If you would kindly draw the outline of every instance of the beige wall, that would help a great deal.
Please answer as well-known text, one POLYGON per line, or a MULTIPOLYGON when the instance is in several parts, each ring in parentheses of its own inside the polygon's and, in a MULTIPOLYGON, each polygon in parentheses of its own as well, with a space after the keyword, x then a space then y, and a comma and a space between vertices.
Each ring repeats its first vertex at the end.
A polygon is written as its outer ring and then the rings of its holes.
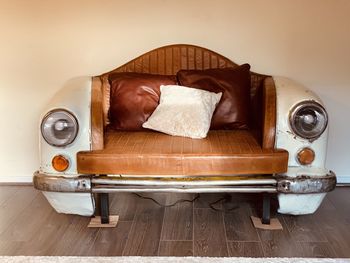
POLYGON ((349 137, 350 121, 350 36, 348 27, 350 23, 350 1, 346 0, 195 0, 139 0, 135 1, 115 0, 60 0, 0 0, 0 108, 2 113, 0 135, 1 139, 0 162, 2 180, 13 180, 29 178, 34 170, 38 168, 38 120, 43 107, 67 79, 81 75, 95 75, 111 69, 146 51, 163 45, 175 43, 190 43, 203 46, 225 55, 238 63, 250 62, 254 71, 276 75, 284 75, 299 81, 318 93, 327 106, 330 116, 330 133, 327 165, 340 175, 350 175, 350 142, 349 137))

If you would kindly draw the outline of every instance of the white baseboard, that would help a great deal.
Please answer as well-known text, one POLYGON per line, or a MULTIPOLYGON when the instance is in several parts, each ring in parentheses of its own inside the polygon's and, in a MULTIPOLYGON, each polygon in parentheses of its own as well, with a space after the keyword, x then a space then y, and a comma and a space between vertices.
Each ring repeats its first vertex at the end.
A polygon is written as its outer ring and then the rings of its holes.
POLYGON ((0 176, 0 183, 32 183, 32 176, 0 176))
POLYGON ((337 183, 340 184, 350 184, 350 175, 337 175, 337 183))

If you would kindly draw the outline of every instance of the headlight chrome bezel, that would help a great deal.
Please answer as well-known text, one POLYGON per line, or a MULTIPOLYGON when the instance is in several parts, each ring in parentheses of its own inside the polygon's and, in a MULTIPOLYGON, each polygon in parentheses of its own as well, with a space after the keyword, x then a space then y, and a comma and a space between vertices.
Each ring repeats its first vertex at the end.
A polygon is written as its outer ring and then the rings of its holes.
POLYGON ((41 134, 42 138, 46 141, 45 142, 52 146, 57 147, 65 147, 73 143, 75 140, 79 132, 79 125, 78 121, 76 117, 73 113, 68 110, 60 108, 55 109, 51 110, 50 111, 46 113, 44 117, 42 118, 40 126, 41 134), (46 134, 44 131, 44 126, 49 117, 53 114, 60 112, 61 112, 67 116, 72 122, 75 127, 76 127, 73 136, 71 136, 68 141, 62 144, 58 144, 51 141, 49 141, 51 140, 44 135, 46 134))
POLYGON ((313 100, 308 100, 310 101, 303 101, 298 103, 290 110, 289 115, 289 124, 291 129, 294 134, 301 138, 306 139, 310 141, 313 141, 317 139, 323 134, 326 129, 328 125, 328 114, 324 107, 319 103, 313 100), (324 125, 320 131, 313 135, 311 134, 308 135, 299 130, 296 124, 295 120, 298 113, 305 108, 309 108, 312 110, 316 111, 324 117, 324 125))

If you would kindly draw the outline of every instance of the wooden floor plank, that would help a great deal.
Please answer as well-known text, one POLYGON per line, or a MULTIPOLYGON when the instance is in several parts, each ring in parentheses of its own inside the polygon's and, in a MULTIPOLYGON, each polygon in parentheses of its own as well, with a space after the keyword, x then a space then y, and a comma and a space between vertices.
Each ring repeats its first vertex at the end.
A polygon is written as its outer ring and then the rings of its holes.
POLYGON ((21 187, 5 186, 1 186, 0 184, 0 206, 13 196, 21 187))
POLYGON ((262 245, 263 250, 265 257, 302 257, 303 253, 299 243, 296 243, 291 236, 285 223, 283 220, 282 216, 277 216, 283 226, 283 230, 267 230, 257 229, 262 245))
MULTIPOLYGON (((350 222, 347 217, 345 213, 339 211, 339 209, 334 210, 319 210, 315 215, 315 220, 316 220, 320 230, 325 235, 326 239, 335 252, 338 257, 350 257, 350 222)), ((348 197, 350 198, 350 192, 348 197)))
POLYGON ((159 252, 159 256, 183 256, 181 257, 193 256, 193 242, 191 241, 161 241, 160 243, 159 252))
POLYGON ((71 215, 64 214, 60 214, 53 210, 52 210, 44 223, 41 222, 39 228, 36 228, 36 233, 31 238, 29 242, 23 242, 23 244, 17 251, 17 255, 38 256, 49 256, 53 254, 57 246, 61 241, 62 237, 66 233, 67 229, 72 222, 75 216, 71 215))
POLYGON ((343 257, 350 258, 350 231, 349 226, 342 226, 340 227, 339 227, 333 231, 325 231, 325 234, 330 245, 333 249, 335 252, 337 257, 343 257))
POLYGON ((125 247, 132 223, 131 221, 119 221, 116 228, 101 228, 98 233, 95 242, 91 246, 85 255, 92 256, 122 256, 123 251, 125 247))
POLYGON ((261 244, 260 242, 228 242, 228 246, 229 254, 230 257, 262 257, 264 256, 261 244))
POLYGON ((343 216, 349 223, 350 221, 350 188, 348 187, 338 187, 336 190, 327 194, 327 199, 335 206, 337 210, 337 214, 339 214, 343 216))
POLYGON ((194 209, 194 246, 193 248, 194 256, 228 256, 227 243, 226 245, 225 229, 223 221, 223 213, 221 212, 214 211, 210 209, 194 209))
POLYGON ((335 254, 332 248, 328 242, 301 242, 300 245, 302 249, 303 255, 304 257, 321 258, 331 258, 335 257, 335 254))
POLYGON ((336 209, 326 196, 320 207, 314 214, 308 215, 297 216, 287 215, 283 215, 284 220, 290 232, 293 239, 297 241, 306 242, 326 242, 327 240, 324 230, 327 228, 327 223, 324 219, 329 215, 333 215, 332 219, 336 213, 336 209))
MULTIPOLYGON (((92 256, 99 255, 104 256, 127 255, 198 256, 303 257, 350 257, 350 213, 349 208, 350 188, 338 188, 327 196, 318 211, 314 215, 299 216, 277 215, 284 228, 280 231, 255 230, 258 235, 256 236, 249 226, 250 218, 244 219, 250 215, 259 215, 261 206, 261 195, 231 194, 231 201, 223 200, 214 207, 224 210, 237 208, 231 211, 220 212, 210 209, 209 204, 224 196, 220 194, 204 194, 194 204, 184 203, 165 209, 149 200, 141 199, 132 194, 117 194, 111 197, 111 208, 123 218, 114 229, 92 229, 86 228, 90 218, 73 215, 59 214, 53 210, 42 194, 29 186, 0 186, 0 255, 32 255, 49 256, 54 255, 65 256, 92 256), (227 242, 226 237, 231 240, 227 242)), ((164 205, 173 202, 180 195, 164 194, 148 194, 164 205)))
MULTIPOLYGON (((350 188, 337 188, 334 192, 332 192, 327 194, 327 196, 322 203, 320 207, 313 216, 315 221, 317 224, 319 231, 321 231, 326 238, 327 242, 334 252, 337 257, 350 257, 350 212, 346 212, 347 206, 347 199, 350 199, 350 188), (347 191, 343 190, 347 189, 347 191)), ((324 253, 324 249, 317 253, 323 253, 330 254, 326 251, 324 253)))
MULTIPOLYGON (((193 203, 187 202, 181 202, 172 207, 168 207, 165 209, 164 222, 162 231, 161 240, 193 240, 193 203)), ((189 200, 193 199, 193 194, 170 194, 167 198, 167 204, 172 204, 178 200, 182 199, 189 200)))
MULTIPOLYGON (((156 256, 158 253, 159 244, 163 220, 164 212, 164 208, 157 205, 152 202, 153 201, 140 199, 138 203, 136 214, 131 228, 125 248, 123 252, 123 256, 156 256)), ((164 199, 157 199, 164 203, 164 199)), ((154 194, 153 197, 157 197, 154 194)))
POLYGON ((9 241, 4 241, 0 240, 0 256, 16 256, 20 254, 18 252, 21 247, 27 243, 23 242, 9 241))
POLYGON ((0 240, 15 241, 29 241, 36 236, 38 232, 47 221, 49 216, 53 209, 48 203, 46 199, 41 192, 40 194, 39 192, 33 200, 19 215, 12 219, 12 223, 0 234, 0 240), (17 226, 21 226, 20 228, 17 226))
MULTIPOLYGON (((1 212, 0 215, 0 234, 7 230, 7 229, 13 222, 16 218, 18 218, 23 211, 36 197, 39 193, 39 191, 37 191, 32 187, 28 187, 22 186, 19 194, 15 194, 12 198, 2 203, 0 207, 1 212)), ((14 187, 17 188, 19 187, 14 187)))
POLYGON ((295 241, 304 242, 314 242, 327 241, 322 229, 319 228, 318 223, 314 215, 293 216, 294 215, 284 215, 283 217, 291 236, 295 241))
POLYGON ((87 226, 90 220, 90 217, 74 216, 73 220, 66 229, 66 230, 59 241, 58 239, 54 250, 51 255, 58 256, 80 256, 87 255, 91 246, 93 245, 97 236, 99 229, 97 228, 88 228, 87 226))
POLYGON ((226 212, 224 215, 224 220, 226 229, 227 241, 260 241, 259 237, 255 228, 251 221, 250 217, 252 213, 251 209, 248 203, 237 203, 236 204, 238 208, 230 212, 226 212))
POLYGON ((327 193, 327 197, 337 209, 343 210, 344 209, 349 211, 350 209, 350 201, 349 197, 350 193, 350 187, 338 187, 337 186, 336 191, 334 191, 327 193))
POLYGON ((110 194, 110 214, 119 216, 119 221, 132 221, 134 218, 136 210, 137 205, 139 198, 135 195, 131 193, 117 193, 113 194, 110 194))

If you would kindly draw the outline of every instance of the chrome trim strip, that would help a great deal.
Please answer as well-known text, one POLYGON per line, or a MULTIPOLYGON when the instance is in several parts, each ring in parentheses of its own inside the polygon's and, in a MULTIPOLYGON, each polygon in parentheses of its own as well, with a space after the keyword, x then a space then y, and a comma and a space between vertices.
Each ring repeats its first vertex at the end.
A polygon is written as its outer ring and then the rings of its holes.
POLYGON ((203 185, 208 186, 238 185, 274 185, 278 182, 273 178, 261 179, 245 177, 245 179, 239 180, 210 180, 210 177, 206 181, 203 177, 197 178, 194 177, 190 178, 159 178, 145 179, 141 180, 141 178, 136 179, 131 177, 115 178, 105 178, 94 177, 90 180, 94 184, 117 185, 130 185, 163 186, 180 186, 184 185, 189 186, 199 186, 203 185))
POLYGON ((153 186, 152 188, 148 187, 141 187, 143 186, 137 187, 136 186, 130 187, 120 187, 116 186, 110 187, 98 186, 100 187, 94 187, 92 190, 93 193, 105 193, 128 192, 162 192, 185 193, 213 193, 226 192, 249 193, 259 193, 263 192, 270 193, 276 193, 277 191, 275 186, 262 186, 240 187, 236 186, 228 187, 204 187, 206 186, 198 187, 168 187, 159 187, 153 186))

